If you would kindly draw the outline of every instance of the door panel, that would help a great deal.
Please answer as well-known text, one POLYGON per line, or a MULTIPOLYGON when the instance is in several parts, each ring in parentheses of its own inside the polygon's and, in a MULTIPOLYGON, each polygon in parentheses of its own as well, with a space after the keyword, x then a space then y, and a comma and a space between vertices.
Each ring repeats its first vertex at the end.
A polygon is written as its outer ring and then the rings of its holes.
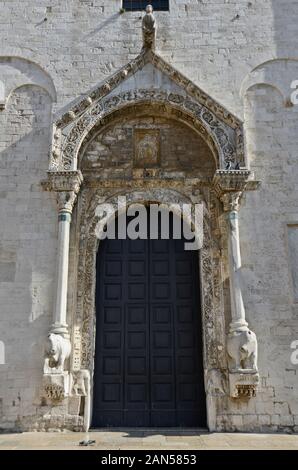
POLYGON ((96 348, 94 382, 93 426, 206 426, 205 395, 203 381, 202 338, 200 312, 198 252, 184 251, 184 240, 151 240, 106 240, 100 243, 97 259, 96 317, 96 348))

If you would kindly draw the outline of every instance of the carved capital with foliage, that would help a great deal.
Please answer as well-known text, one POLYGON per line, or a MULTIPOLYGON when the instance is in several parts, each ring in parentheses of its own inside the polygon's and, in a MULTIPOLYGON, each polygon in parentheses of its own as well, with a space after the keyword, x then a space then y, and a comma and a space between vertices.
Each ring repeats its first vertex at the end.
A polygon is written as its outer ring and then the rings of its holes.
POLYGON ((252 172, 246 169, 239 170, 217 170, 213 178, 212 185, 218 197, 221 201, 225 212, 234 211, 238 211, 240 201, 244 192, 248 190, 256 190, 259 186, 260 182, 255 180, 252 172))
POLYGON ((78 171, 48 171, 48 179, 42 183, 45 190, 50 191, 55 191, 57 194, 58 209, 59 213, 64 212, 72 213, 73 208, 83 180, 82 172, 78 171))
POLYGON ((240 192, 231 192, 223 194, 220 198, 221 202, 223 203, 223 207, 225 212, 238 211, 240 206, 240 201, 243 193, 239 191, 240 192))

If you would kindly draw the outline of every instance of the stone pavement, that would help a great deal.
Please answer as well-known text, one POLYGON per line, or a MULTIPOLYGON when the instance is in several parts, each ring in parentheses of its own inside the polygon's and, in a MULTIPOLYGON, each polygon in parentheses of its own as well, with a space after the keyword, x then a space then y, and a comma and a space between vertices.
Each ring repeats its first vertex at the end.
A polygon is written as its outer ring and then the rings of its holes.
POLYGON ((183 450, 239 450, 243 449, 258 450, 288 450, 293 449, 298 450, 298 435, 272 434, 215 433, 209 433, 205 431, 197 430, 182 431, 177 429, 139 430, 134 429, 108 430, 104 429, 87 433, 61 432, 5 434, 0 434, 0 450, 24 450, 29 449, 60 450, 76 450, 80 449, 89 450, 183 450), (85 439, 93 439, 97 442, 93 446, 85 447, 79 446, 79 441, 85 439))

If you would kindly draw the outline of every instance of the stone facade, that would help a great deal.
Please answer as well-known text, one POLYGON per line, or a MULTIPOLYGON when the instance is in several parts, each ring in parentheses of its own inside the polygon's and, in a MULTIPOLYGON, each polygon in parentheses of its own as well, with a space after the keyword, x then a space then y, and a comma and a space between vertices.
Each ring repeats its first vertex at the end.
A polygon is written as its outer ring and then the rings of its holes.
POLYGON ((204 244, 200 255, 205 381, 209 429, 220 431, 265 431, 298 432, 297 366, 291 363, 291 343, 298 339, 297 302, 295 291, 297 276, 291 256, 296 238, 289 234, 289 228, 298 225, 297 150, 298 107, 291 103, 291 82, 298 79, 296 3, 292 2, 260 1, 242 2, 223 1, 170 0, 170 12, 154 12, 158 27, 145 34, 140 12, 120 14, 121 0, 79 0, 31 2, 25 1, 4 2, 1 6, 0 109, 0 299, 1 310, 0 331, 1 356, 0 361, 0 429, 22 430, 67 428, 80 430, 89 426, 92 389, 95 280, 95 257, 98 245, 94 230, 97 223, 96 206, 104 200, 115 204, 117 194, 126 195, 130 202, 204 202, 204 244), (52 355, 61 368, 60 373, 53 364, 44 370, 44 353, 49 332, 62 339, 52 355), (249 365, 239 353, 239 343, 247 344, 248 324, 257 339, 258 349, 252 340, 249 365), (235 370, 233 360, 240 362, 235 370))

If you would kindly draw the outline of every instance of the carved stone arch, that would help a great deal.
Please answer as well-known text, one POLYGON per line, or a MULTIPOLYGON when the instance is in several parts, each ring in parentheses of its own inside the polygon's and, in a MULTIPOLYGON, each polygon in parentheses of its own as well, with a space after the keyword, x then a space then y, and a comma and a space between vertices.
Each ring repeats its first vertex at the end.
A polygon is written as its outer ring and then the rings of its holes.
POLYGON ((56 150, 52 155, 50 166, 50 170, 76 170, 79 151, 87 136, 92 135, 93 130, 105 125, 113 116, 116 112, 120 113, 130 106, 143 106, 147 104, 151 106, 164 106, 164 111, 173 116, 190 125, 200 133, 206 141, 211 149, 214 155, 218 155, 218 168, 224 168, 227 162, 244 164, 243 148, 236 131, 232 132, 227 126, 218 120, 214 113, 190 98, 181 94, 162 91, 139 89, 113 96, 97 103, 82 115, 66 136, 61 144, 61 152, 56 150))
MULTIPOLYGON (((115 202, 118 195, 127 196, 128 203, 141 202, 162 202, 176 204, 204 202, 203 243, 200 253, 202 317, 204 353, 204 364, 207 400, 207 409, 210 430, 218 429, 216 422, 217 411, 222 405, 222 396, 227 395, 228 366, 226 352, 225 316, 230 306, 235 304, 236 293, 232 290, 227 295, 229 276, 235 276, 228 250, 231 239, 230 225, 224 222, 223 211, 233 215, 238 210, 240 198, 244 190, 257 188, 257 183, 245 166, 242 122, 155 54, 142 54, 72 106, 54 123, 48 180, 44 182, 44 188, 57 192, 60 234, 58 251, 67 259, 67 263, 60 263, 61 268, 57 280, 57 292, 65 302, 55 310, 52 331, 57 334, 65 335, 64 339, 72 342, 70 373, 90 372, 92 377, 95 346, 95 312, 96 258, 99 242, 95 232, 98 221, 95 208, 101 203, 115 202), (154 168, 129 168, 128 176, 121 170, 121 177, 111 171, 101 171, 98 165, 96 174, 80 164, 80 157, 93 138, 127 112, 131 112, 141 108, 154 110, 177 120, 196 131, 209 145, 216 160, 216 168, 212 167, 214 174, 200 177, 199 173, 180 171, 167 172, 154 168), (148 81, 147 71, 143 69, 142 80, 136 77, 137 72, 149 62, 148 68, 155 67, 165 75, 164 80, 156 80, 155 85, 148 81), (74 282, 71 292, 67 292, 67 285, 58 279, 67 278, 68 274, 74 282), (68 238, 73 207, 77 197, 77 204, 71 226, 72 240, 70 246, 68 238), (68 272, 68 252, 70 247, 70 268, 68 272), (68 310, 66 313, 66 301, 68 293, 68 310)), ((247 326, 244 309, 240 316, 233 313, 231 325, 243 320, 243 326, 247 326)), ((235 396, 233 375, 229 393, 235 396)), ((204 146, 205 156, 210 150, 204 146)))
POLYGON ((154 101, 142 100, 132 104, 128 104, 110 112, 103 116, 99 116, 84 133, 78 146, 78 150, 74 150, 77 154, 77 167, 82 169, 82 160, 86 149, 95 137, 103 132, 108 127, 118 123, 122 119, 137 118, 141 118, 149 116, 159 117, 176 121, 176 122, 186 126, 202 138, 209 148, 214 160, 215 168, 220 168, 220 155, 223 159, 223 154, 222 149, 218 140, 213 139, 207 125, 198 120, 196 120, 185 110, 181 111, 177 106, 159 101, 154 101))
POLYGON ((181 119, 193 126, 199 128, 209 139, 211 145, 218 156, 219 160, 218 168, 223 169, 228 162, 245 166, 243 127, 242 121, 227 110, 220 104, 172 66, 152 51, 143 51, 138 56, 102 83, 67 107, 66 111, 54 121, 51 152, 50 157, 50 171, 77 170, 78 153, 85 138, 93 128, 103 125, 112 113, 132 105, 154 103, 164 106, 177 115, 181 112, 181 119), (163 84, 160 88, 160 82, 150 83, 142 81, 137 74, 146 66, 152 66, 156 72, 164 76, 163 84))

